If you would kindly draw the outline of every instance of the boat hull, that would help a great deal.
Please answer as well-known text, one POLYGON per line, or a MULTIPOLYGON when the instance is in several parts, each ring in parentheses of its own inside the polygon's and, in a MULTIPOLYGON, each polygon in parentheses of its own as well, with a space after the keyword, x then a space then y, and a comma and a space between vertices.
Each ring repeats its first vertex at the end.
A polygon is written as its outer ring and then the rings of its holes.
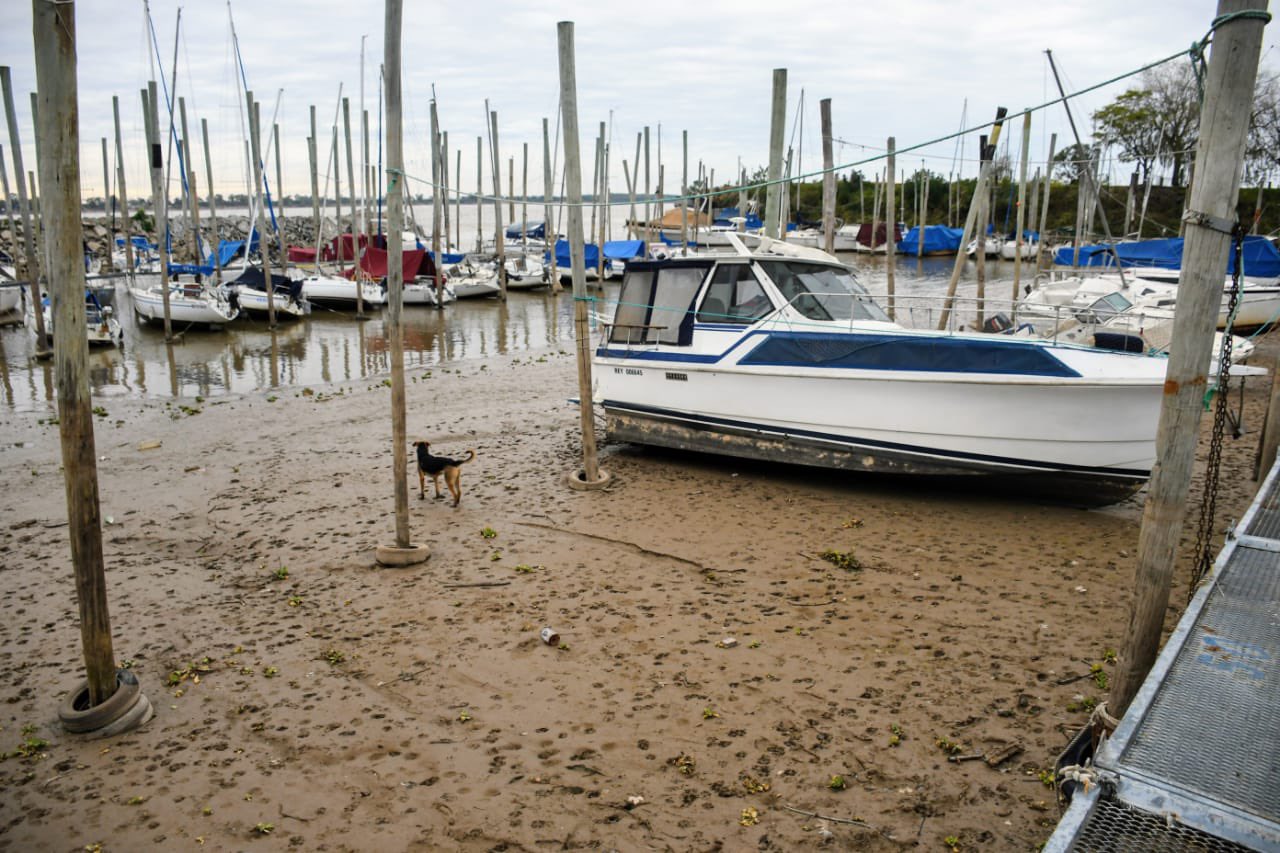
MULTIPOLYGON (((176 323, 218 326, 235 319, 238 313, 225 299, 201 298, 188 297, 179 290, 171 289, 169 303, 169 314, 171 322, 176 323)), ((164 320, 163 293, 158 288, 130 288, 130 294, 136 314, 147 320, 164 320)))
POLYGON ((979 476, 982 483, 1024 494, 1041 495, 1084 506, 1100 506, 1126 499, 1141 488, 1147 477, 1100 473, 1079 473, 1065 470, 995 469, 955 461, 939 462, 936 457, 886 448, 864 446, 855 441, 836 442, 799 435, 779 433, 730 424, 719 424, 700 419, 631 410, 606 406, 606 436, 610 440, 691 452, 699 452, 769 462, 862 473, 963 478, 972 484, 979 476))
POLYGON ((650 362, 637 352, 637 357, 597 357, 597 395, 607 417, 610 439, 836 469, 950 476, 993 475, 1048 489, 1076 492, 1095 503, 1109 503, 1132 493, 1147 480, 1155 458, 1155 437, 1162 392, 1163 367, 1144 376, 1099 380, 1053 377, 995 376, 889 371, 650 362))

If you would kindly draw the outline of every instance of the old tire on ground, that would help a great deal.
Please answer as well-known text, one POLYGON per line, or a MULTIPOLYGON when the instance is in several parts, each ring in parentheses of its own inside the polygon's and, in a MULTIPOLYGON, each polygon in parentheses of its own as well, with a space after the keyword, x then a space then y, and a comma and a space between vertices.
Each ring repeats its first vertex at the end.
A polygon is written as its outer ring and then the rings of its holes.
POLYGON ((81 682, 62 702, 58 712, 59 720, 66 731, 73 733, 93 732, 102 729, 118 720, 134 708, 140 694, 140 686, 136 677, 131 671, 122 669, 116 672, 117 689, 107 700, 95 706, 89 706, 89 689, 87 680, 81 682))
POLYGON ((565 473, 564 481, 569 488, 576 491, 591 491, 603 489, 611 484, 613 477, 609 472, 602 468, 597 468, 598 479, 594 482, 588 482, 585 478, 585 471, 579 469, 565 473))

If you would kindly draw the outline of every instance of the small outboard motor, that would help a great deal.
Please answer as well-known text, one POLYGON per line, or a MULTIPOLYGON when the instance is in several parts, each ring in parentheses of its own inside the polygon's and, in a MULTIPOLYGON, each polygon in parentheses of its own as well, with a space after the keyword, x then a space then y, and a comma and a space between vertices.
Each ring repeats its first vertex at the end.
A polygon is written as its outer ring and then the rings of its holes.
POLYGON ((1013 325, 1009 317, 1003 313, 997 313, 986 319, 982 326, 982 331, 989 333, 1003 333, 1012 329, 1013 325))

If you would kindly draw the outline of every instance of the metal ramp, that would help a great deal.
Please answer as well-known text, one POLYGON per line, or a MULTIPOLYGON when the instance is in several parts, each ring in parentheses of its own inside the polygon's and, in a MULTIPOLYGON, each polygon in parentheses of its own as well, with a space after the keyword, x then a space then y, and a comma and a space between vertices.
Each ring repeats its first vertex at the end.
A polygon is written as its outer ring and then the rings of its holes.
POLYGON ((1077 794, 1044 850, 1057 852, 1142 853, 1149 851, 1193 851, 1211 853, 1258 850, 1280 852, 1280 463, 1272 469, 1254 501, 1220 553, 1208 579, 1194 597, 1112 737, 1100 747, 1094 761, 1099 783, 1077 794))

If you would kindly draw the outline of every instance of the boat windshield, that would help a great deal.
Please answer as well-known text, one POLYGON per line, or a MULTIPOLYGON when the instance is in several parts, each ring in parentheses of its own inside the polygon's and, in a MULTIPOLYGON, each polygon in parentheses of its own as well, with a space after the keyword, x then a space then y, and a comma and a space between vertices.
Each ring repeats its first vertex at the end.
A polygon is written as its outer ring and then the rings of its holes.
POLYGON ((774 283, 788 303, 804 316, 812 320, 831 321, 860 320, 889 321, 889 317, 847 270, 820 263, 764 260, 759 265, 774 283))

